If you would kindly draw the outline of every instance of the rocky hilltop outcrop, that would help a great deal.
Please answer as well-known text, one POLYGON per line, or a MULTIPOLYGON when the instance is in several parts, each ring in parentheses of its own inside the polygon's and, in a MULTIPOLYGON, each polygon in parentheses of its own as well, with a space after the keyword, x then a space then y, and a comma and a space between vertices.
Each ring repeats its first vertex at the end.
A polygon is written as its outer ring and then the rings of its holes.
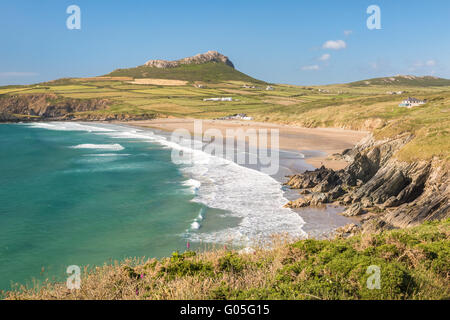
POLYGON ((414 137, 409 134, 404 134, 392 139, 377 141, 370 136, 352 149, 344 151, 341 156, 351 163, 344 169, 337 172, 323 167, 314 171, 308 171, 302 174, 291 176, 286 184, 295 189, 302 189, 301 193, 308 195, 289 203, 285 206, 293 208, 324 205, 332 203, 349 207, 342 215, 361 217, 362 228, 367 231, 375 231, 384 229, 399 228, 414 226, 426 221, 446 218, 450 217, 450 177, 446 163, 436 158, 430 161, 402 162, 395 158, 394 154, 414 137))
POLYGON ((88 121, 111 120, 126 120, 130 119, 137 120, 141 120, 155 118, 154 114, 145 115, 115 114, 104 113, 100 112, 96 113, 91 111, 105 110, 109 107, 110 101, 106 99, 74 99, 63 97, 53 94, 23 94, 19 95, 4 95, 0 96, 0 122, 32 121, 55 120, 84 120, 88 121))
POLYGON ((174 61, 158 60, 151 60, 145 63, 146 66, 157 68, 172 68, 177 67, 181 65, 192 64, 201 64, 211 62, 220 62, 224 63, 233 68, 235 68, 233 64, 229 59, 229 58, 223 55, 216 51, 209 51, 202 54, 198 54, 194 56, 174 61))

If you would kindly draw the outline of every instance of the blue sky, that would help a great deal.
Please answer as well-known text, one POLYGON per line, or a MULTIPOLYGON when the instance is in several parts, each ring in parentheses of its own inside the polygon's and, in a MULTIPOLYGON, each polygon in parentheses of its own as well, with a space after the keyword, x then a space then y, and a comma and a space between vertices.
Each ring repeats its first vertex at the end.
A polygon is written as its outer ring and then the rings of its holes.
POLYGON ((80 77, 102 75, 115 69, 140 65, 151 59, 177 59, 214 49, 230 57, 237 69, 257 78, 271 82, 303 85, 337 83, 398 74, 431 75, 450 78, 450 0, 421 0, 326 0, 230 0, 226 1, 204 0, 131 0, 127 1, 107 0, 10 0, 0 1, 0 85, 34 83, 64 77, 80 77), (381 30, 369 30, 366 25, 368 5, 377 4, 381 10, 381 30), (74 4, 81 8, 81 30, 67 30, 67 7, 74 4))

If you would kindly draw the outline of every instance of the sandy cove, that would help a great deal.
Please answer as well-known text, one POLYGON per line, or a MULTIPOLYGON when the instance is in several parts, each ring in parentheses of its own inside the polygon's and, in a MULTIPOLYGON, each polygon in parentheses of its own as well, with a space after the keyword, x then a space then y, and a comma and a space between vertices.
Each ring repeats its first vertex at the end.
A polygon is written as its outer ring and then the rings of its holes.
MULTIPOLYGON (((202 120, 203 131, 211 129, 217 129, 221 131, 224 137, 226 137, 226 130, 229 129, 277 129, 279 130, 279 148, 282 150, 290 150, 298 152, 311 151, 322 151, 325 155, 312 156, 305 159, 306 162, 316 167, 323 165, 336 170, 344 168, 347 164, 345 161, 333 159, 332 155, 353 147, 356 144, 363 138, 370 133, 366 131, 357 131, 332 128, 306 128, 287 125, 268 123, 250 121, 228 120, 202 120)), ((177 129, 187 129, 192 133, 194 130, 194 119, 179 119, 170 118, 166 119, 162 119, 135 121, 120 122, 121 124, 130 125, 147 128, 153 128, 168 131, 173 131, 177 129)))

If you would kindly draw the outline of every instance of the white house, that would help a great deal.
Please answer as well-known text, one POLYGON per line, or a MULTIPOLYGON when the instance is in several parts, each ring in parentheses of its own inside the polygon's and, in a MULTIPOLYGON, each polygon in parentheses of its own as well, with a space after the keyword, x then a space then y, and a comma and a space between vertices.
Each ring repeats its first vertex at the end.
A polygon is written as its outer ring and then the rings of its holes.
POLYGON ((425 104, 428 101, 424 100, 420 100, 412 97, 408 97, 408 99, 401 101, 403 102, 399 104, 399 107, 403 107, 410 108, 421 105, 425 104))
POLYGON ((202 100, 205 101, 225 101, 229 102, 233 101, 233 98, 229 97, 222 97, 220 98, 207 98, 202 100))
POLYGON ((390 91, 386 92, 387 94, 394 95, 400 95, 406 93, 403 91, 395 91, 391 92, 393 91, 390 91))
POLYGON ((227 116, 220 118, 216 119, 219 120, 245 120, 249 121, 253 120, 253 117, 251 117, 241 113, 242 114, 235 114, 227 116))
POLYGON ((266 87, 266 91, 272 91, 275 89, 273 87, 269 85, 269 86, 266 87))

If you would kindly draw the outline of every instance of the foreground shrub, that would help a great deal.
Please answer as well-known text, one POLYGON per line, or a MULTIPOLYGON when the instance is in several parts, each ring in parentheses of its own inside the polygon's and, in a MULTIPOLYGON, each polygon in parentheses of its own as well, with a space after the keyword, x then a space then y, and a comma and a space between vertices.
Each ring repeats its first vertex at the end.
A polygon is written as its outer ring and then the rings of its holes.
POLYGON ((324 240, 304 240, 289 244, 282 244, 270 250, 257 249, 254 253, 246 254, 225 250, 202 252, 173 253, 171 257, 160 260, 135 259, 95 268, 91 270, 85 269, 83 273, 81 289, 69 291, 63 283, 45 283, 38 287, 28 288, 22 287, 6 293, 7 299, 450 299, 450 219, 439 222, 430 222, 412 229, 398 230, 377 234, 356 236, 348 239, 324 240), (379 283, 374 277, 379 270, 379 283))

